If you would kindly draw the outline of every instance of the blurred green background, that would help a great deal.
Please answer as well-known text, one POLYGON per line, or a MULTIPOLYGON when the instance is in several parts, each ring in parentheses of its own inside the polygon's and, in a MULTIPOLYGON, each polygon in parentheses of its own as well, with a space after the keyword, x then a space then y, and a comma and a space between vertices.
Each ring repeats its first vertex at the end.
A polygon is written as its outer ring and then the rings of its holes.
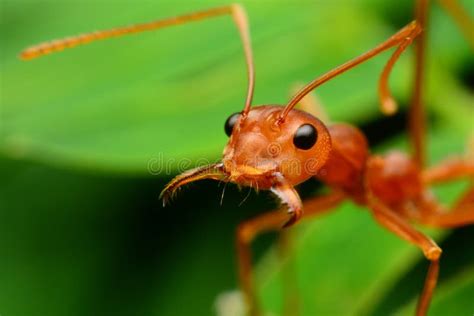
MULTIPOLYGON (((221 1, 1 1, 0 13, 0 316, 59 315, 213 315, 216 296, 237 289, 234 247, 234 228, 242 220, 273 209, 277 204, 268 193, 253 194, 239 207, 247 193, 230 184, 220 207, 221 188, 214 182, 204 181, 181 193, 172 205, 163 209, 157 194, 176 173, 181 160, 218 159, 227 139, 222 128, 227 115, 242 109, 246 88, 246 69, 235 26, 225 17, 149 33, 105 41, 28 62, 21 62, 16 55, 28 45, 74 34, 157 19, 229 3, 221 1), (170 162, 169 169, 155 176, 149 172, 150 161, 170 162)), ((255 243, 256 280, 264 309, 273 316, 282 314, 282 274, 293 273, 300 315, 412 315, 427 266, 421 252, 377 226, 369 213, 348 203, 326 217, 305 222, 291 229, 292 245, 288 259, 279 261, 273 235, 264 236, 255 243)), ((254 104, 284 104, 288 99, 295 82, 305 82, 376 45, 413 19, 413 1, 351 0, 321 1, 287 1, 240 1, 247 10, 250 20, 257 75, 254 104)), ((452 19, 436 4, 432 4, 429 36, 428 85, 427 94, 430 164, 452 155, 462 155, 473 132, 474 57, 452 19)), ((413 49, 403 55, 391 79, 391 86, 402 107, 398 114, 387 119, 379 113, 376 92, 378 76, 390 53, 385 53, 316 90, 332 119, 357 124, 366 132, 375 152, 408 148, 405 122, 410 91, 413 49)), ((429 315, 471 315, 474 311, 474 229, 470 227, 449 231, 428 231, 444 248, 440 283, 429 315)), ((445 203, 453 201, 467 185, 461 182, 435 189, 445 203)), ((304 197, 317 193, 322 188, 313 180, 301 188, 304 197)), ((463 0, 464 7, 474 17, 474 2, 463 0)))

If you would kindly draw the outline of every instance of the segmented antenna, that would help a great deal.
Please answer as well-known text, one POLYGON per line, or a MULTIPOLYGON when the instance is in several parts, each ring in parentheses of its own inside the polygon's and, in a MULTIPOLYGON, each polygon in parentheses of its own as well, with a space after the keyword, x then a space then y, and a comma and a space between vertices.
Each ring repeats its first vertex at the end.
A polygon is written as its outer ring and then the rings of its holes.
POLYGON ((87 44, 93 41, 101 40, 146 31, 154 30, 160 28, 176 25, 191 21, 199 20, 214 16, 232 13, 232 6, 227 6, 208 10, 156 21, 106 30, 92 32, 66 38, 43 43, 29 47, 20 53, 20 58, 24 60, 28 60, 48 54, 81 45, 87 44))

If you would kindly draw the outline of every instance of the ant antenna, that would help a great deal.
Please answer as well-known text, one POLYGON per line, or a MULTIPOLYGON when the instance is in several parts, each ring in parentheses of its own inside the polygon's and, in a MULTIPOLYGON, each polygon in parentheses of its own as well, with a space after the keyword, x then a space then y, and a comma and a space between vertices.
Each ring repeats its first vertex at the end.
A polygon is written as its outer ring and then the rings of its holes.
POLYGON ((363 54, 331 70, 325 74, 315 79, 300 90, 288 103, 282 112, 279 117, 279 123, 283 122, 288 113, 293 109, 296 104, 315 88, 319 86, 340 74, 352 68, 394 46, 399 45, 397 49, 393 54, 387 63, 381 75, 379 83, 379 96, 381 103, 381 110, 386 114, 393 114, 397 109, 397 105, 390 93, 388 86, 388 78, 393 66, 403 51, 411 44, 415 37, 419 35, 422 31, 417 21, 413 21, 388 39, 374 48, 363 54))
POLYGON ((238 29, 243 46, 246 60, 248 77, 248 87, 246 100, 244 109, 242 114, 247 114, 250 109, 253 97, 255 81, 255 74, 248 22, 245 10, 238 4, 220 7, 198 12, 151 22, 112 29, 93 32, 43 43, 27 48, 21 52, 20 58, 24 60, 28 60, 48 54, 81 45, 87 44, 94 41, 136 33, 154 30, 171 26, 182 24, 189 22, 202 20, 208 18, 230 14, 238 29))

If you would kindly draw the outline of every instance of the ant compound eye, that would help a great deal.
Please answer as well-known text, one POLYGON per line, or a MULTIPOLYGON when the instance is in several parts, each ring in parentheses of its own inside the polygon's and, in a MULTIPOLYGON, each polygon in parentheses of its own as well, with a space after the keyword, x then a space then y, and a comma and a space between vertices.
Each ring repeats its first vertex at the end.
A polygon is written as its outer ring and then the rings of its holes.
POLYGON ((225 132, 229 138, 232 133, 233 129, 233 128, 238 119, 241 114, 240 111, 229 116, 225 123, 224 130, 225 128, 225 132))
POLYGON ((310 124, 302 124, 297 130, 294 136, 293 141, 294 145, 298 148, 300 149, 307 150, 313 147, 317 140, 317 131, 315 127, 310 124))

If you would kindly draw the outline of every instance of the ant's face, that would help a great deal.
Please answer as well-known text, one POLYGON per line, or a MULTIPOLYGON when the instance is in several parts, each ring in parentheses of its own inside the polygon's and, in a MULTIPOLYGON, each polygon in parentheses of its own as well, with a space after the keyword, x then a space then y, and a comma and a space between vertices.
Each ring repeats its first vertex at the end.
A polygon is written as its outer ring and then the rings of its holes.
POLYGON ((230 116, 225 124, 225 129, 230 138, 224 150, 222 162, 192 169, 180 174, 167 185, 161 194, 164 203, 175 194, 180 187, 191 182, 203 179, 211 179, 228 182, 233 182, 240 185, 251 186, 257 189, 270 189, 276 185, 284 183, 291 186, 301 183, 317 173, 328 159, 331 149, 331 140, 328 131, 321 121, 307 113, 297 110, 291 110, 283 122, 278 122, 279 116, 284 108, 279 106, 259 106, 251 109, 246 116, 237 113, 230 116))
POLYGON ((230 116, 226 122, 225 129, 230 138, 223 154, 223 167, 229 181, 244 185, 249 185, 264 189, 272 187, 278 177, 283 177, 285 181, 294 186, 316 174, 328 158, 331 147, 331 142, 329 134, 322 122, 307 113, 297 110, 292 110, 283 122, 278 122, 278 118, 283 108, 279 106, 261 106, 253 108, 246 116, 236 113, 230 116))

